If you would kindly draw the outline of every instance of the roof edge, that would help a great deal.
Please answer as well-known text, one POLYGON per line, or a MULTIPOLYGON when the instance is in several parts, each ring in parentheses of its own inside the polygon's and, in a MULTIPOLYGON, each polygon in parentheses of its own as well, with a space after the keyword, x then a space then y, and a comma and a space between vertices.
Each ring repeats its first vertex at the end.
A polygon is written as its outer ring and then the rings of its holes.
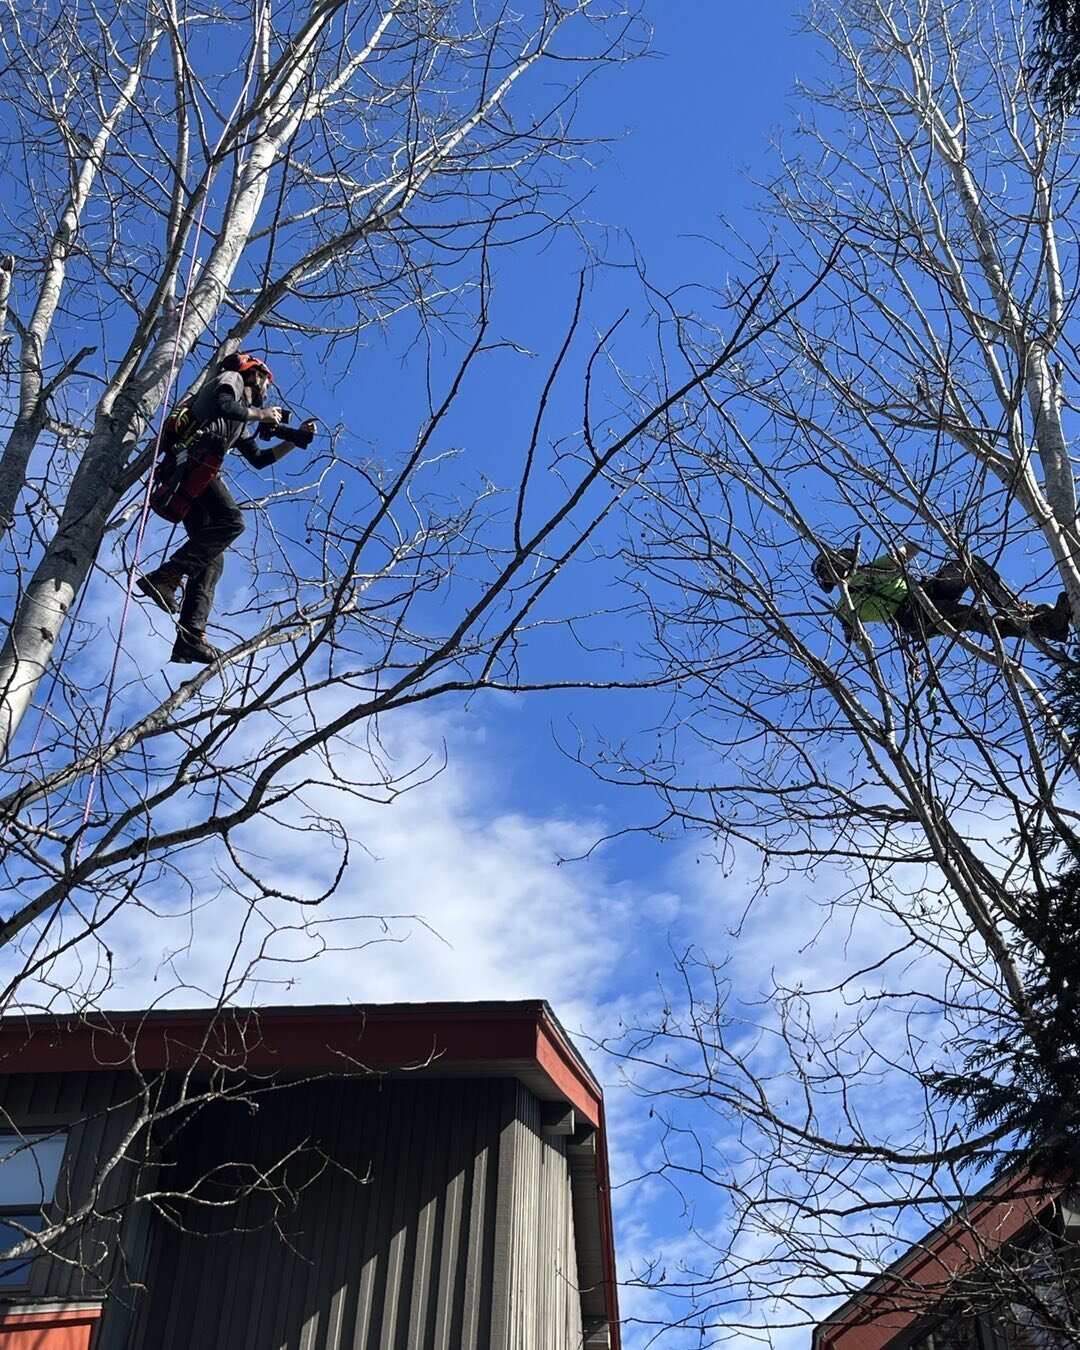
POLYGON ((848 1339, 857 1350, 881 1350, 946 1296, 949 1285, 977 1265, 980 1259, 1001 1248, 1059 1198, 1066 1184, 1062 1179, 1043 1176, 1027 1167, 989 1184, 916 1242, 813 1329, 812 1350, 843 1350, 848 1339))

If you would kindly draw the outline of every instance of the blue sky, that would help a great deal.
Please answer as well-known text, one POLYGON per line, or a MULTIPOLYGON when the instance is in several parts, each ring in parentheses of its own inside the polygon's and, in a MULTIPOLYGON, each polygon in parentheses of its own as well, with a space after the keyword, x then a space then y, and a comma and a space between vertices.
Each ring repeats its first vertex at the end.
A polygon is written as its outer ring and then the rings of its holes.
POLYGON ((597 217, 632 234, 657 284, 663 287, 708 279, 694 274, 717 259, 707 240, 715 238, 721 216, 744 228, 753 228, 756 193, 746 173, 761 175, 767 162, 767 142, 773 131, 789 123, 795 81, 813 77, 816 53, 812 38, 798 32, 797 5, 784 0, 752 5, 727 4, 720 0, 672 0, 645 7, 654 31, 655 57, 635 64, 620 74, 618 94, 604 101, 606 114, 622 113, 628 132, 598 176, 593 204, 597 217))
MULTIPOLYGON (((455 711, 408 718, 383 730, 401 763, 448 751, 448 767, 436 780, 385 810, 359 809, 354 825, 370 856, 357 858, 328 915, 416 915, 390 924, 405 946, 324 955, 307 965, 303 955, 320 949, 320 935, 291 933, 255 996, 259 1001, 372 1000, 544 996, 571 1030, 600 1041, 658 1006, 658 980, 669 980, 673 953, 700 942, 719 960, 734 948, 727 930, 743 913, 755 859, 723 871, 691 841, 656 841, 633 832, 594 850, 596 840, 653 818, 655 803, 605 787, 571 758, 577 731, 635 735, 662 716, 662 702, 647 696, 571 695, 519 699, 485 697, 455 711)), ((749 174, 769 174, 768 136, 790 121, 794 81, 814 75, 814 42, 796 33, 795 6, 775 0, 753 7, 713 0, 652 0, 645 11, 654 28, 654 55, 592 83, 582 101, 581 128, 614 141, 595 152, 595 171, 586 176, 588 236, 608 263, 626 263, 634 249, 659 288, 722 282, 721 218, 751 239, 760 233, 749 174)), ((534 397, 569 316, 581 254, 568 236, 498 255, 494 327, 536 352, 534 359, 507 352, 469 393, 452 426, 466 454, 497 475, 505 439, 527 434, 534 397)), ((624 1274, 654 1255, 693 1258, 678 1205, 663 1187, 628 1182, 655 1161, 656 1123, 621 1085, 618 1065, 599 1051, 590 1057, 609 1090, 619 1250, 624 1274)), ((279 371, 285 380, 307 381, 302 403, 380 450, 411 429, 421 372, 401 360, 399 334, 391 327, 384 347, 376 337, 360 351, 347 381, 320 389, 318 372, 279 371)), ((112 998, 127 1005, 152 996, 180 1003, 214 987, 216 945, 198 921, 165 971, 148 988, 143 971, 164 969, 158 926, 133 913, 113 939, 131 958, 112 998)), ((746 927, 736 959, 753 997, 779 962, 808 960, 788 939, 801 925, 797 890, 787 886, 746 927)), ((600 272, 589 289, 589 320, 600 328, 641 298, 638 287, 616 269, 600 272)), ((651 1343, 650 1323, 666 1314, 650 1296, 626 1290, 627 1350, 651 1343)), ((652 354, 648 327, 636 310, 620 333, 619 356, 629 369, 652 354)), ((572 377, 550 421, 550 432, 577 429, 581 382, 572 377)), ((153 662, 153 642, 144 617, 132 637, 142 661, 153 662)), ((274 838, 254 824, 249 842, 260 857, 273 856, 274 838)), ((802 1331, 776 1334, 775 1345, 805 1345, 802 1331)), ((294 860, 281 856, 282 874, 292 879, 294 860)), ((302 475, 299 455, 287 467, 302 475)))
MULTIPOLYGON (((730 955, 746 997, 760 994, 771 975, 818 969, 819 955, 808 947, 818 918, 803 913, 798 885, 780 884, 731 941, 730 930, 743 915, 757 861, 736 855, 723 869, 693 840, 657 841, 632 830, 656 815, 653 802, 603 786, 572 758, 578 732, 637 736, 664 716, 662 697, 565 695, 522 699, 493 696, 396 719, 382 729, 388 753, 401 765, 447 756, 446 771, 386 808, 357 802, 347 823, 364 844, 334 902, 297 926, 292 914, 244 997, 260 1002, 546 997, 569 1029, 599 1041, 659 1006, 658 982, 669 979, 675 953, 697 942, 719 961, 730 955), (373 914, 387 920, 386 938, 369 946, 373 914)), ((608 266, 594 274, 588 297, 588 322, 601 329, 631 305, 617 348, 625 370, 647 363, 652 349, 637 284, 624 268, 636 250, 651 282, 662 290, 723 282, 722 219, 751 241, 764 236, 753 210, 757 193, 747 174, 770 176, 769 134, 791 123, 795 80, 814 80, 820 59, 813 40, 796 32, 795 5, 776 0, 750 7, 716 0, 646 0, 645 13, 654 28, 653 55, 590 84, 581 99, 581 131, 612 139, 593 153, 594 167, 571 182, 577 195, 588 190, 586 238, 608 266)), ((502 353, 468 394, 447 431, 470 464, 497 477, 503 448, 528 433, 533 401, 572 305, 581 251, 568 233, 497 255, 494 326, 537 354, 502 353)), ((213 914, 174 903, 179 922, 162 926, 158 914, 134 908, 113 923, 114 1006, 193 1003, 217 994, 225 933, 240 932, 244 907, 214 892, 214 857, 207 851, 196 885, 213 914)), ((382 453, 411 432, 422 399, 423 371, 402 342, 407 320, 362 345, 346 377, 273 361, 281 383, 304 407, 382 453)), ((619 1188, 617 1240, 624 1270, 654 1255, 691 1254, 676 1202, 649 1184, 619 1188)), ((656 1161, 656 1127, 643 1106, 620 1086, 618 1064, 599 1051, 591 1060, 609 1088, 615 1182, 621 1183, 656 1161)), ((246 846, 277 869, 283 889, 315 887, 317 865, 258 819, 245 829, 246 846)), ((154 671, 165 653, 165 629, 154 614, 138 610, 124 637, 128 658, 141 671, 154 671)), ((574 432, 580 423, 580 379, 570 378, 554 404, 548 430, 574 432)), ((249 579, 234 563, 222 585, 220 613, 242 627, 249 579)), ((115 592, 94 587, 83 617, 115 622, 115 592)), ((648 1296, 627 1291, 623 1308, 632 1319, 662 1316, 648 1296)), ((570 644, 544 653, 551 668, 576 666, 581 654, 570 644)), ((300 451, 279 469, 283 481, 304 476, 300 451)), ((872 950, 878 936, 870 920, 851 948, 872 950)), ((238 494, 263 487, 241 467, 234 476, 238 494)), ((635 1350, 650 1338, 630 1325, 623 1343, 635 1350)), ((773 1340, 779 1346, 807 1343, 803 1330, 773 1340)), ((623 637, 632 652, 639 636, 631 627, 623 637)), ((165 542, 158 526, 150 548, 165 542)))

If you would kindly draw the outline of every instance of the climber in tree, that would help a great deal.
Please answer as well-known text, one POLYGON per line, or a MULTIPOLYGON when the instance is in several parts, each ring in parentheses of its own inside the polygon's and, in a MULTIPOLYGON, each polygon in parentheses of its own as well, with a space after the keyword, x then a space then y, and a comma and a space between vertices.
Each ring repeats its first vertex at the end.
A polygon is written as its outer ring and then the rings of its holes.
POLYGON ((1064 643, 1070 634, 1071 611, 1067 595, 1062 591, 1054 605, 1026 603, 1010 591, 994 568, 978 557, 965 564, 957 560, 947 562, 933 577, 913 578, 905 565, 920 552, 919 546, 907 541, 896 550, 860 566, 855 548, 827 549, 813 561, 811 571, 822 590, 828 593, 844 582, 848 593, 833 606, 847 640, 854 636, 854 621, 891 624, 906 635, 926 637, 954 630, 1010 638, 1032 636, 1064 643), (969 588, 988 599, 996 612, 988 616, 975 605, 961 603, 969 588))
POLYGON ((138 578, 135 586, 165 612, 178 615, 177 635, 170 659, 177 662, 209 664, 222 654, 206 640, 205 630, 226 552, 244 530, 242 513, 219 475, 225 453, 235 448, 252 467, 262 469, 282 458, 295 445, 309 446, 318 424, 312 419, 289 429, 282 406, 263 406, 273 377, 263 360, 241 352, 225 358, 214 377, 166 419, 150 504, 162 518, 183 524, 189 539, 164 564, 138 578), (277 443, 261 449, 246 428, 254 422, 258 436, 279 436, 277 443))

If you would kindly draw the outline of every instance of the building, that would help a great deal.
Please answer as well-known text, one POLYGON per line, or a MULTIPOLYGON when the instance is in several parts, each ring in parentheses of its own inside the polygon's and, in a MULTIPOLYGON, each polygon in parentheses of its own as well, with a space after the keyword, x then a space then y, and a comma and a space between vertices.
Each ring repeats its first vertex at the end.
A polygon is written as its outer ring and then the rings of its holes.
POLYGON ((1065 1187, 1028 1172, 1018 1172, 986 1189, 918 1242, 819 1325, 813 1333, 813 1350, 1062 1350, 1080 1343, 1080 1214, 1065 1187))
POLYGON ((34 1229, 51 1234, 47 1250, 18 1256, 0 1265, 0 1350, 398 1350, 619 1350, 619 1331, 602 1094, 597 1082, 544 1001, 101 1014, 77 1019, 5 1018, 0 1027, 0 1225, 6 1227, 6 1249, 34 1229))

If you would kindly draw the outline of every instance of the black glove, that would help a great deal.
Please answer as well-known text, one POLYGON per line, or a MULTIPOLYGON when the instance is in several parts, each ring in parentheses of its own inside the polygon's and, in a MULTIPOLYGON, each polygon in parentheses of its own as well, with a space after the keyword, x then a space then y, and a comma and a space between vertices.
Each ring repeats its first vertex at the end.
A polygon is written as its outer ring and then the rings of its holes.
POLYGON ((266 440, 274 440, 287 439, 284 429, 291 417, 291 412, 287 409, 282 409, 282 422, 276 423, 259 422, 256 433, 259 439, 266 440))
POLYGON ((279 425, 274 434, 279 439, 301 448, 305 448, 310 445, 315 435, 314 431, 302 427, 292 428, 279 425))

